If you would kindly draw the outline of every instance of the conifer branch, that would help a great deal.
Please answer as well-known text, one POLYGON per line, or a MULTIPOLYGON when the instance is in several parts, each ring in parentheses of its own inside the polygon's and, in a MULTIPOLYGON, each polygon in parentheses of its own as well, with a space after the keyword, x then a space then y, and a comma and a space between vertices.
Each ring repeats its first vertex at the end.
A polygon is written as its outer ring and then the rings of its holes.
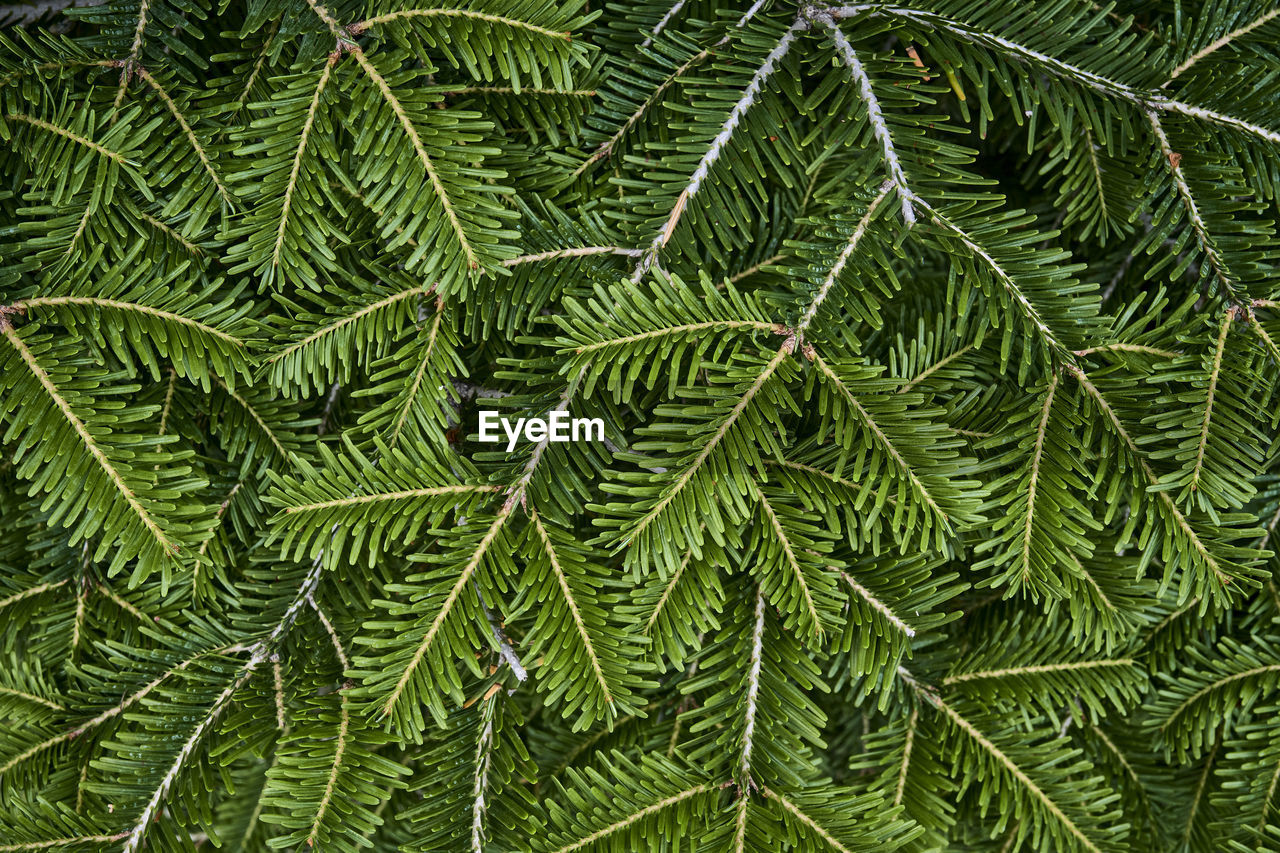
POLYGON ((744 279, 760 271, 764 268, 775 264, 790 256, 785 253, 778 253, 729 277, 729 281, 735 284, 744 279))
POLYGON ((97 587, 106 597, 120 608, 132 616, 144 625, 155 621, 134 605, 129 602, 118 594, 104 583, 98 583, 97 587))
POLYGON ((766 786, 762 791, 764 796, 777 802, 790 814, 806 827, 818 835, 830 848, 838 853, 854 853, 850 849, 840 843, 838 839, 803 811, 794 803, 778 792, 766 786))
POLYGON ((841 576, 855 593, 908 639, 915 637, 916 631, 887 605, 878 598, 846 572, 840 572, 841 576))
POLYGON ((692 797, 715 790, 716 786, 708 783, 692 787, 658 801, 608 826, 555 851, 553 853, 572 853, 624 829, 640 821, 649 816, 660 812, 692 797))
MULTIPOLYGON (((310 601, 321 576, 322 564, 318 559, 306 576, 301 586, 280 620, 266 636, 245 648, 248 658, 238 669, 222 692, 216 698, 196 724, 148 799, 136 823, 127 838, 121 853, 137 853, 146 832, 161 808, 171 788, 200 743, 216 722, 234 695, 248 680, 259 665, 268 660, 279 642, 293 625, 301 608, 310 601)), ((159 681, 152 684, 158 686, 159 681)))
POLYGON ((1159 726, 1161 731, 1165 731, 1182 717, 1191 706, 1213 693, 1235 682, 1248 680, 1262 674, 1274 672, 1280 672, 1280 664, 1268 664, 1233 673, 1214 680, 1189 695, 1173 709, 1159 726))
POLYGON ((959 38, 1028 60, 1057 77, 1075 82, 1099 93, 1125 101, 1142 108, 1152 108, 1222 125, 1273 143, 1280 143, 1280 132, 1248 121, 1242 118, 1169 98, 1156 91, 1141 90, 1072 64, 995 34, 977 30, 965 24, 935 13, 884 3, 870 3, 835 7, 828 10, 837 20, 867 13, 908 20, 944 31, 959 38))
POLYGON ((1218 749, 1216 744, 1211 751, 1198 778, 1186 820, 1183 827, 1182 838, 1183 844, 1190 847, 1196 819, 1200 811, 1205 805, 1209 779, 1211 778, 1218 749))
POLYGON ((283 675, 283 670, 277 653, 271 657, 272 669, 272 690, 276 716, 277 729, 283 734, 287 734, 289 728, 285 705, 283 675))
POLYGON ((973 350, 973 344, 967 344, 952 353, 938 360, 898 388, 898 393, 907 393, 917 385, 926 380, 935 373, 954 361, 963 357, 973 350))
POLYGON ((419 133, 401 102, 395 95, 386 80, 372 64, 358 46, 354 46, 350 52, 365 73, 376 86, 382 97, 397 119, 412 147, 439 201, 446 218, 466 259, 468 267, 473 270, 478 269, 480 264, 473 247, 463 228, 454 204, 440 177, 435 165, 427 151, 419 133))
POLYGON ((127 838, 127 832, 118 834, 69 837, 33 842, 0 845, 0 853, 19 853, 19 851, 34 851, 68 847, 85 844, 99 844, 116 842, 127 838))
POLYGON ((655 38, 662 33, 669 23, 680 11, 686 4, 687 0, 677 0, 667 11, 649 33, 641 44, 641 48, 646 48, 650 46, 655 38))
MULTIPOLYGON (((133 71, 148 84, 166 106, 183 132, 188 142, 196 154, 205 172, 209 176, 223 200, 229 204, 232 200, 231 194, 213 166, 208 152, 200 142, 190 124, 179 108, 177 104, 160 83, 143 66, 137 66, 133 71)), ((146 9, 146 0, 143 0, 143 8, 146 9)))
POLYGON ((734 832, 731 850, 735 853, 744 853, 745 849, 747 821, 750 799, 750 795, 745 791, 741 791, 735 806, 734 832))
POLYGON ((512 512, 511 506, 505 504, 484 535, 439 609, 391 692, 381 706, 382 716, 390 716, 408 685, 433 643, 439 631, 465 588, 512 512))
POLYGON ((423 354, 413 374, 404 402, 395 416, 392 430, 388 443, 388 448, 395 449, 404 427, 407 422, 420 389, 428 366, 435 351, 444 314, 443 307, 438 305, 432 320, 423 354))
POLYGON ((247 77, 239 95, 234 102, 238 109, 242 109, 246 103, 268 57, 272 43, 279 33, 279 24, 275 24, 264 42, 263 47, 253 65, 250 73, 247 77))
POLYGON ((805 27, 805 22, 797 20, 787 30, 754 73, 742 95, 731 109, 719 132, 701 158, 659 232, 646 251, 632 276, 632 281, 639 281, 655 262, 659 252, 671 239, 688 202, 698 193, 714 165, 728 146, 739 124, 760 95, 766 82, 772 75, 788 52, 798 32, 805 27))
POLYGON ((646 635, 651 633, 653 628, 667 603, 672 592, 679 582, 692 557, 692 550, 687 550, 678 568, 665 585, 659 599, 645 621, 644 631, 646 635))
POLYGON ((5 86, 32 73, 37 73, 43 71, 98 67, 110 68, 122 66, 122 61, 107 59, 77 59, 40 63, 28 68, 22 68, 0 76, 0 88, 5 86))
POLYGON ((902 758, 897 776, 897 780, 894 797, 892 801, 894 806, 902 805, 918 725, 919 709, 914 707, 907 721, 906 727, 902 758))
POLYGON ((744 800, 754 784, 751 774, 751 758, 753 749, 763 653, 765 602, 763 587, 757 587, 755 600, 753 625, 750 641, 749 667, 746 676, 746 695, 744 701, 744 718, 741 750, 737 770, 737 779, 740 790, 740 795, 744 800))
POLYGON ((1156 111, 1148 111, 1147 115, 1165 160, 1168 164, 1179 195, 1184 205, 1197 240, 1226 296, 1234 304, 1242 304, 1226 263, 1210 236, 1205 222, 1185 177, 1181 164, 1181 156, 1173 151, 1156 111))
POLYGON ((595 352, 602 349, 666 337, 680 336, 688 333, 716 329, 734 330, 747 329, 766 331, 777 331, 777 324, 765 321, 712 320, 704 322, 665 327, 627 336, 612 338, 577 347, 574 352, 581 355, 595 352))
MULTIPOLYGON (((1074 365, 1066 365, 1066 369, 1072 373, 1085 391, 1094 401, 1135 459, 1151 485, 1158 485, 1159 479, 1139 449, 1136 443, 1100 390, 1090 381, 1084 371, 1074 365)), ((1227 587, 1232 579, 1223 570, 1171 496, 1167 491, 1161 491, 1156 494, 1173 518, 1176 524, 1221 587, 1227 587)))
POLYGON ((548 38, 567 41, 571 39, 571 32, 559 32, 521 20, 471 9, 447 8, 429 8, 400 10, 369 18, 348 28, 352 35, 359 35, 374 27, 393 21, 420 18, 443 17, 461 19, 499 25, 510 28, 523 30, 533 34, 548 38))
POLYGON ((1225 312, 1220 327, 1210 368, 1204 414, 1202 419, 1189 488, 1193 491, 1198 488, 1203 472, 1206 451, 1214 409, 1215 397, 1223 363, 1226 341, 1231 326, 1237 312, 1233 306, 1225 312))
POLYGON ((0 694, 12 696, 34 704, 38 704, 56 711, 65 712, 66 708, 62 705, 52 700, 24 691, 8 687, 0 686, 0 694))
POLYGON ((198 659, 209 653, 205 652, 188 659, 169 669, 134 693, 128 696, 116 705, 74 728, 40 742, 8 760, 5 764, 0 765, 0 776, 29 759, 57 745, 74 739, 122 713, 158 687, 167 679, 184 670, 198 659))
POLYGON ((302 167, 303 159, 324 91, 340 55, 337 51, 331 53, 322 69, 314 94, 307 110, 284 191, 279 223, 273 248, 271 262, 274 267, 279 267, 284 245, 290 214, 302 167))
POLYGON ((114 103, 114 110, 119 111, 125 96, 130 75, 134 70, 142 50, 144 34, 147 26, 150 0, 139 0, 139 12, 128 57, 123 63, 121 76, 114 103))
POLYGON ((187 327, 219 340, 247 354, 248 344, 245 340, 216 327, 177 313, 135 302, 81 295, 35 297, 19 300, 12 304, 13 308, 24 311, 33 308, 57 306, 80 306, 109 309, 136 314, 187 327))
POLYGON ((627 118, 613 135, 598 146, 588 159, 578 166, 570 176, 570 180, 576 180, 594 163, 608 156, 616 145, 624 138, 629 130, 636 125, 661 98, 664 93, 693 67, 711 55, 710 50, 705 49, 696 53, 678 67, 647 95, 636 110, 627 118))
POLYGON ((889 128, 869 77, 855 50, 830 14, 824 12, 814 15, 813 19, 826 27, 835 45, 837 55, 844 63, 858 87, 859 93, 867 111, 867 117, 877 141, 880 145, 888 177, 900 198, 902 215, 907 228, 913 226, 916 220, 913 204, 916 196, 909 186, 889 128))
MULTIPOLYGON (((766 465, 774 465, 804 472, 824 479, 855 492, 863 491, 862 485, 819 468, 789 460, 771 460, 766 460, 766 465)), ((885 498, 886 506, 897 507, 896 499, 890 495, 885 498)))
POLYGON ((1035 783, 1019 765, 968 720, 938 696, 926 693, 925 698, 998 763, 1052 815, 1070 835, 1077 839, 1084 849, 1094 853, 1102 853, 1101 849, 1073 822, 1057 803, 1047 795, 1041 787, 1035 783))
POLYGON ((1074 351, 1074 355, 1081 357, 1086 357, 1090 355, 1114 352, 1125 352, 1149 355, 1167 359, 1174 359, 1183 353, 1144 345, 1119 342, 1114 342, 1074 351))
POLYGON ((276 432, 262 415, 245 397, 224 383, 221 379, 214 377, 214 382, 233 400, 243 409, 268 438, 271 444, 284 460, 292 462, 292 455, 282 442, 276 432))
POLYGON ((496 700, 490 698, 485 704, 485 709, 482 713, 482 725, 473 762, 476 768, 472 791, 471 816, 471 853, 484 853, 486 836, 485 827, 485 819, 487 808, 486 798, 488 787, 488 776, 492 758, 494 727, 492 703, 496 700))
POLYGON ((9 322, 6 316, 0 313, 0 332, 17 352, 30 371, 80 439, 87 451, 103 471, 129 508, 163 550, 171 554, 178 553, 178 546, 172 541, 142 504, 121 473, 108 457, 86 425, 75 412, 31 351, 9 322))
POLYGON ((755 491, 769 524, 783 551, 786 566, 794 576, 803 598, 806 615, 812 622, 815 634, 820 638, 823 633, 821 617, 814 602, 804 571, 797 558, 794 548, 771 503, 760 489, 756 487, 755 491))
POLYGON ((1034 535, 1035 517, 1035 505, 1041 464, 1045 448, 1045 440, 1054 399, 1060 379, 1060 374, 1053 372, 1045 395, 1036 429, 1027 488, 1027 503, 1022 534, 1022 546, 1020 554, 1021 571, 1023 578, 1028 578, 1032 575, 1031 557, 1034 535))
POLYGON ((613 698, 610 686, 602 670, 593 641, 580 612, 575 598, 548 534, 535 509, 529 512, 530 521, 538 535, 568 609, 571 618, 581 639, 593 673, 602 690, 606 702, 613 703, 613 698))
POLYGON ((907 479, 920 497, 944 522, 948 523, 948 515, 941 507, 912 467, 880 426, 844 382, 819 355, 813 353, 811 359, 820 372, 845 399, 858 415, 859 419, 873 435, 877 443, 893 463, 898 476, 907 479))
POLYGON ((264 363, 268 365, 276 363, 292 355, 326 337, 334 334, 347 326, 360 321, 363 317, 381 310, 408 298, 429 293, 433 288, 429 287, 414 287, 399 291, 365 306, 353 313, 342 317, 316 330, 304 338, 278 351, 266 359, 264 363))
POLYGON ((524 255, 504 260, 501 264, 506 267, 551 260, 607 254, 614 254, 629 257, 637 257, 643 254, 643 250, 612 246, 586 246, 552 250, 544 252, 524 255))
POLYGON ((638 521, 631 533, 632 539, 651 524, 687 485, 756 396, 773 375, 781 364, 794 349, 795 339, 789 336, 771 360, 767 363, 728 415, 704 445, 701 451, 668 488, 657 504, 638 521))
POLYGON ((822 283, 802 313, 795 327, 796 336, 802 337, 831 291, 848 262, 867 232, 868 227, 877 209, 895 186, 887 180, 881 187, 879 193, 872 201, 851 234, 846 244, 827 273, 822 283))
MULTIPOLYGON (((350 718, 349 701, 344 687, 338 689, 339 699, 339 727, 336 735, 334 756, 317 810, 305 843, 308 848, 314 847, 325 817, 332 800, 349 738, 350 718)), ((350 661, 341 641, 332 624, 315 600, 313 594, 308 594, 307 603, 312 607, 334 646, 336 656, 343 672, 350 669, 350 661)))
POLYGON ((45 592, 60 588, 70 582, 67 578, 59 581, 42 583, 10 595, 3 599, 0 599, 0 610, 10 605, 27 598, 39 595, 45 592))
POLYGON ((462 494, 499 491, 499 487, 490 485, 456 484, 457 485, 439 486, 397 491, 355 495, 343 498, 300 505, 287 506, 282 510, 287 514, 322 511, 340 507, 346 507, 369 503, 401 500, 414 497, 426 497, 453 494, 462 494))
POLYGON ((1084 149, 1089 156, 1089 160, 1097 191, 1101 218, 1105 221, 1108 217, 1106 195, 1103 176, 1098 154, 1098 147, 1095 143, 1092 132, 1086 128, 1085 132, 1084 149))
POLYGON ((157 218, 143 211, 138 211, 138 216, 146 223, 154 229, 180 245, 193 256, 201 257, 205 254, 200 247, 186 238, 178 231, 157 218))
POLYGON ((938 227, 958 239, 974 257, 981 260, 1027 320, 1033 325, 1051 348, 1064 355, 1068 351, 1057 335, 1046 322, 1042 315, 1013 278, 995 259, 988 251, 981 246, 966 232, 923 200, 917 198, 917 203, 928 212, 930 220, 938 227))
POLYGON ((1216 51, 1274 19, 1280 15, 1280 7, 1267 12, 1245 25, 1234 30, 1220 37, 1204 47, 1198 50, 1177 66, 1170 74, 1169 78, 1160 88, 1165 88, 1200 61, 1216 51))
POLYGON ((1114 659, 1088 660, 1024 666, 993 670, 973 671, 948 675, 941 682, 946 686, 975 680, 1013 678, 1029 675, 1037 675, 1050 673, 1082 671, 1115 667, 1134 667, 1137 663, 1133 658, 1118 658, 1114 659))
POLYGON ((97 154, 121 165, 133 165, 123 154, 105 147, 88 138, 45 120, 21 113, 6 113, 0 116, 3 120, 16 120, 67 139, 97 154))
POLYGON ((143 809, 139 818, 126 838, 122 853, 135 853, 140 848, 143 836, 157 814, 176 779, 205 735, 212 727, 234 694, 248 679, 258 661, 256 653, 217 698, 201 720, 196 725, 156 787, 143 809))

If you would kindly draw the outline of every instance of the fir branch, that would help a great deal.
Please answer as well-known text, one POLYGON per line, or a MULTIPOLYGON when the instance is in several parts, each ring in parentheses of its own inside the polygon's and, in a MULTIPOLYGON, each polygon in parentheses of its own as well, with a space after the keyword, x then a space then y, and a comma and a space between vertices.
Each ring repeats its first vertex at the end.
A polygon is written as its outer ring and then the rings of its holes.
POLYGON ((500 491, 499 486, 458 484, 454 485, 429 487, 391 492, 354 495, 344 498, 312 503, 286 506, 282 512, 289 514, 324 511, 329 509, 356 506, 362 504, 386 501, 399 501, 407 498, 420 497, 431 497, 454 494, 467 494, 500 491))
POLYGON ((28 692, 7 687, 0 686, 0 694, 11 696, 36 704, 49 708, 54 711, 65 712, 66 708, 57 702, 28 692))
POLYGON ((711 55, 710 50, 704 49, 694 54, 666 77, 653 91, 648 94, 633 113, 629 115, 615 133, 598 146, 588 159, 578 166, 570 176, 571 181, 578 179, 591 165, 608 156, 629 131, 659 102, 664 93, 690 70, 711 55))
POLYGON ((893 185, 900 199, 902 216, 908 228, 914 225, 916 218, 913 204, 916 196, 909 186, 888 125, 885 120, 879 100, 875 94, 870 78, 852 46, 831 15, 825 12, 814 15, 813 19, 826 27, 835 45, 837 54, 849 70, 850 74, 857 86, 876 139, 881 147, 889 182, 893 185))
POLYGON ((966 232, 923 200, 917 199, 917 203, 927 211, 931 222, 960 241, 974 258, 981 260, 1021 312, 1053 350, 1061 354, 1066 354, 1068 350, 1021 287, 987 250, 980 245, 966 232))
POLYGON ((504 260, 503 266, 508 267, 537 262, 606 254, 614 254, 629 257, 637 257, 643 254, 643 250, 612 246, 586 246, 551 250, 539 253, 524 255, 504 260))
POLYGON ((427 294, 431 292, 431 287, 413 287, 393 293, 379 300, 364 306, 357 311, 339 318, 317 329, 302 339, 279 350, 266 359, 264 364, 271 365, 286 359, 320 341, 339 332, 350 325, 358 323, 365 317, 411 297, 427 294))
POLYGON ((495 24, 514 29, 518 29, 548 38, 569 41, 572 34, 568 32, 559 32, 535 25, 521 20, 469 9, 445 8, 427 8, 399 10, 366 19, 351 26, 349 30, 352 35, 359 35, 374 27, 396 20, 437 17, 458 18, 490 24, 495 24))
POLYGON ((754 786, 751 774, 751 761, 758 708, 758 697, 760 686, 760 677, 763 655, 765 600, 763 589, 757 586, 754 610, 754 620, 750 641, 750 652, 749 665, 746 676, 746 695, 744 701, 744 717, 741 750, 737 768, 737 778, 741 800, 745 801, 747 795, 754 786))
MULTIPOLYGON (((1113 409, 1096 386, 1090 381, 1083 370, 1073 365, 1067 365, 1066 369, 1070 371, 1108 420, 1131 454, 1136 458, 1143 473, 1151 485, 1158 485, 1159 479, 1139 450, 1138 446, 1113 409)), ((1158 496, 1178 528, 1191 544, 1200 559, 1211 571, 1220 588, 1225 588, 1232 579, 1223 570, 1171 496, 1167 491, 1159 491, 1158 496)))
POLYGON ((507 503, 502 509, 491 524, 450 590, 416 648, 387 698, 382 702, 380 710, 383 717, 391 715, 408 685, 426 656, 442 626, 450 614, 455 604, 511 514, 514 505, 507 503))
POLYGON ((757 497, 775 536, 782 548, 786 566, 794 577, 801 592, 804 603, 804 614, 814 627, 814 631, 819 638, 823 635, 822 620, 816 606, 803 569, 798 560, 790 539, 782 525, 775 510, 763 492, 757 489, 757 497))
POLYGON ((121 165, 133 165, 123 154, 103 146, 84 136, 45 120, 21 113, 5 113, 1 118, 5 121, 12 120, 19 121, 53 134, 63 137, 109 160, 121 165))
POLYGON ((535 509, 529 512, 530 521, 538 535, 555 576, 572 620, 580 637, 592 671, 603 692, 605 701, 609 703, 614 701, 609 684, 602 670, 593 641, 580 613, 579 608, 551 541, 535 509))
MULTIPOLYGON (((336 746, 334 756, 317 810, 305 842, 308 848, 314 847, 321 827, 332 800, 339 773, 342 768, 344 755, 347 745, 351 720, 348 697, 344 688, 339 688, 339 727, 335 736, 336 746)), ((336 656, 343 671, 350 669, 350 661, 341 641, 331 622, 314 599, 314 594, 308 594, 307 600, 331 640, 336 656)))
POLYGON ((68 578, 57 581, 42 583, 36 585, 12 594, 3 599, 0 599, 0 610, 27 598, 39 595, 52 590, 60 588, 70 582, 68 578))
POLYGON ((1242 118, 1169 98, 1157 92, 1138 89, 992 33, 981 31, 942 15, 888 4, 876 3, 835 7, 828 10, 837 20, 867 13, 908 20, 932 28, 936 28, 958 37, 1032 62, 1055 76, 1077 83, 1101 94, 1120 99, 1142 108, 1151 108, 1221 125, 1272 143, 1280 143, 1280 132, 1248 121, 1242 118))
POLYGON ((401 102, 395 95, 387 81, 369 61, 362 50, 357 46, 350 51, 361 68, 377 88, 386 104, 393 112, 418 159, 443 209, 445 216, 466 259, 468 267, 473 270, 479 269, 480 265, 477 255, 461 223, 453 201, 443 184, 435 165, 427 151, 420 135, 401 102))
POLYGON ((1112 667, 1134 667, 1137 662, 1131 658, 1120 658, 1116 659, 1086 660, 1016 667, 998 670, 972 671, 948 675, 941 681, 945 686, 975 680, 1013 678, 1029 675, 1036 675, 1050 673, 1081 671, 1112 667))
POLYGON ((1208 229, 1185 177, 1181 164, 1181 156, 1173 151, 1156 111, 1148 111, 1147 116, 1161 149, 1164 159, 1168 164, 1179 195, 1182 200, 1197 240, 1224 292, 1233 304, 1240 304, 1241 297, 1231 276, 1224 259, 1208 233, 1208 229))
POLYGON ((801 823, 820 837, 830 848, 838 853, 854 853, 842 844, 835 837, 812 818, 800 809, 797 805, 775 790, 766 787, 761 790, 765 797, 774 800, 801 823))
POLYGON ((84 449, 102 470, 128 507, 159 546, 169 554, 177 554, 178 548, 140 501, 122 474, 109 458, 84 422, 75 412, 26 344, 13 328, 5 315, 0 314, 0 334, 5 337, 84 445, 84 449))
POLYGON ((88 844, 100 844, 117 842, 127 838, 127 833, 118 833, 120 834, 81 836, 53 839, 42 841, 0 845, 0 853, 17 853, 21 851, 34 851, 88 844))
POLYGON ((917 631, 895 613, 892 609, 846 572, 841 572, 841 576, 855 593, 870 606, 879 613, 897 630, 909 639, 914 637, 917 631))
POLYGON ((942 508, 918 475, 889 437, 844 382, 819 355, 813 352, 811 359, 820 372, 847 401, 862 422, 875 438, 876 442, 894 464, 897 475, 909 481, 913 489, 925 503, 945 524, 949 523, 948 515, 942 508))
POLYGON ((1036 800, 1040 802, 1049 814, 1073 837, 1079 842, 1082 848, 1093 853, 1103 853, 1094 842, 1030 776, 1002 750, 967 719, 959 714, 953 707, 936 695, 925 693, 925 698, 998 763, 1036 800))
POLYGON ((631 529, 629 538, 633 539, 647 528, 671 503, 688 484, 764 386, 795 348, 795 339, 789 336, 770 361, 766 363, 753 382, 703 446, 700 452, 665 491, 659 500, 631 529))
POLYGON ((764 85, 786 55, 800 30, 806 25, 798 19, 785 32, 753 75, 738 101, 733 105, 719 132, 705 152, 677 198, 661 229, 646 251, 632 276, 632 281, 639 281, 655 262, 660 251, 671 239, 688 202, 699 192, 710 173, 712 167, 719 159, 731 141, 738 126, 747 112, 753 106, 763 90, 764 85))
MULTIPOLYGON (((248 658, 235 672, 224 689, 214 700, 192 729, 149 797, 132 829, 127 836, 122 853, 137 853, 146 832, 161 809, 170 790, 196 749, 226 708, 231 699, 253 674, 257 667, 268 660, 278 644, 295 622, 299 611, 309 602, 320 579, 322 564, 317 560, 281 618, 267 635, 245 648, 248 658)), ((158 686, 159 680, 151 686, 158 686)))
POLYGON ((1180 76, 1206 57, 1274 19, 1280 15, 1280 8, 1276 8, 1265 13, 1246 24, 1231 31, 1198 50, 1178 65, 1170 74, 1168 79, 1160 88, 1165 88, 1180 76))
POLYGON ((16 301, 11 305, 13 309, 24 311, 34 308, 61 306, 86 306, 132 313, 169 323, 181 325, 222 341, 248 356, 248 342, 224 330, 184 315, 141 303, 82 295, 32 297, 16 301))
POLYGON ((887 180, 881 187, 879 193, 871 202, 851 234, 846 244, 828 271, 822 283, 802 313, 795 327, 795 332, 798 337, 802 337, 832 290, 848 262, 867 233, 867 229, 877 209, 895 186, 887 180))
POLYGON ((901 805, 904 797, 910 764, 919 722, 919 708, 913 708, 906 724, 906 732, 901 763, 897 775, 894 797, 892 802, 895 807, 901 805))
MULTIPOLYGON (((150 86, 168 109, 197 156, 204 170, 214 185, 224 202, 230 204, 232 200, 231 194, 212 164, 209 153, 197 137, 189 122, 173 99, 160 83, 143 66, 136 66, 133 71, 150 86)), ((142 5, 145 14, 147 2, 143 0, 142 5)))
POLYGON ((482 726, 476 749, 473 763, 476 768, 472 792, 471 816, 471 853, 485 853, 485 829, 486 799, 489 772, 492 760, 492 750, 494 745, 493 698, 484 703, 488 711, 482 712, 482 726))
POLYGON ((324 90, 341 54, 335 51, 328 58, 322 70, 306 114, 284 191, 278 227, 271 257, 272 267, 279 267, 290 215, 301 172, 302 163, 324 90))
POLYGON ((651 804, 606 827, 557 850, 553 853, 572 853, 627 828, 652 815, 660 812, 692 797, 715 790, 715 786, 711 784, 703 784, 689 788, 651 804))

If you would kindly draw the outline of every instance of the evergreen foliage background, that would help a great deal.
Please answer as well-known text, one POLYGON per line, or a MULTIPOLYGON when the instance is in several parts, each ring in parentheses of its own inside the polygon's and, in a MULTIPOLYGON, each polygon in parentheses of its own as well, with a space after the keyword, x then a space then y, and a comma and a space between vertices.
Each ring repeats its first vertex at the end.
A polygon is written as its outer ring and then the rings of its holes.
POLYGON ((1280 850, 1280 606, 1273 541, 1280 514, 1276 427, 1280 308, 1274 223, 1280 175, 1280 8, 1256 1, 917 0, 837 6, 773 2, 456 0, 418 6, 373 0, 122 0, 66 5, 0 5, 0 797, 0 851, 273 849, 451 851, 1280 850), (606 443, 490 445, 475 441, 477 408, 604 418, 606 443))

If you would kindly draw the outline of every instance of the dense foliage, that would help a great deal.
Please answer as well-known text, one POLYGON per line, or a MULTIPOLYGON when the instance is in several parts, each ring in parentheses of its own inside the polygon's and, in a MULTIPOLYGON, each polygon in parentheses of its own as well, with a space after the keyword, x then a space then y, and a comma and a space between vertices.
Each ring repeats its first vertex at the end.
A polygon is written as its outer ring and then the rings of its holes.
POLYGON ((1280 850, 1280 606, 1273 538, 1280 516, 1277 434, 1280 298, 1274 221, 1280 177, 1280 9, 1259 0, 917 0, 837 6, 773 2, 470 0, 394 4, 384 0, 113 0, 64 8, 58 1, 0 6, 0 625, 0 851, 270 849, 450 851, 1280 850), (527 418, 562 409, 605 422, 605 442, 481 444, 476 437, 478 409, 527 418))

